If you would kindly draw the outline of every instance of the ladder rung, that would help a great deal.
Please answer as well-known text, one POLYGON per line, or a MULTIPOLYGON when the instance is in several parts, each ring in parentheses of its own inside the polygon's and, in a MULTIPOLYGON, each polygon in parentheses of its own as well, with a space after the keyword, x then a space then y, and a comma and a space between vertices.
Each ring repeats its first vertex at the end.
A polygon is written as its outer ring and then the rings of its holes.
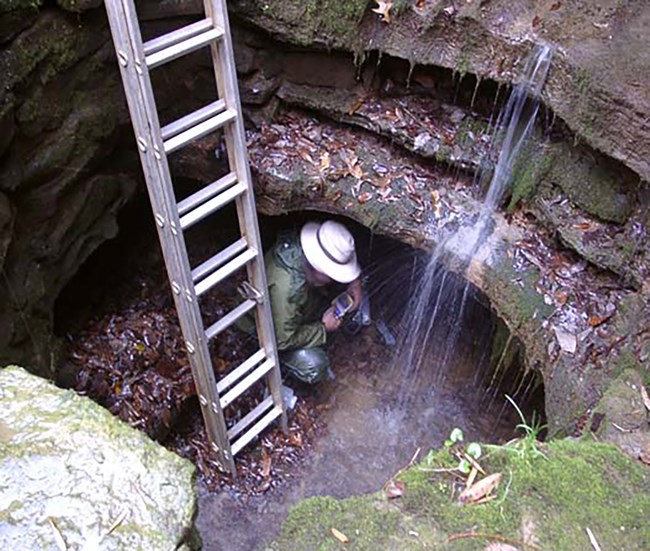
POLYGON ((259 417, 271 407, 273 406, 273 399, 272 395, 270 395, 266 398, 231 428, 228 432, 228 437, 232 440, 244 430, 259 417))
POLYGON ((242 377, 256 365, 266 358, 266 354, 264 349, 260 349, 231 372, 220 380, 217 384, 217 392, 220 394, 242 377))
POLYGON ((248 375, 223 396, 220 399, 220 404, 222 409, 226 407, 258 381, 274 367, 274 362, 272 359, 268 359, 248 375))
POLYGON ((205 106, 161 128, 161 135, 163 140, 167 140, 192 127, 222 112, 226 109, 226 104, 224 100, 220 99, 205 106))
POLYGON ((282 409, 276 405, 274 408, 263 417, 247 432, 231 445, 231 455, 235 455, 265 429, 276 419, 282 414, 282 409))
POLYGON ((242 267, 248 262, 257 256, 257 251, 254 249, 246 249, 246 250, 200 281, 195 286, 195 291, 198 297, 208 290, 242 267))
POLYGON ((214 27, 212 19, 206 18, 156 38, 147 41, 143 45, 145 55, 150 55, 177 43, 193 37, 209 30, 214 27))
MULTIPOLYGON (((146 64, 148 68, 152 69, 207 45, 223 37, 223 30, 216 28, 212 28, 194 36, 175 43, 154 53, 145 56, 146 64)), ((159 39, 164 39, 164 36, 159 39)))
POLYGON ((248 299, 209 327, 206 331, 206 335, 208 339, 212 339, 235 322, 238 319, 247 313, 255 307, 257 303, 254 300, 248 299))
POLYGON ((236 255, 242 251, 247 247, 247 243, 246 239, 242 237, 234 243, 211 258, 207 260, 191 271, 191 275, 194 283, 195 283, 203 278, 208 274, 212 272, 236 255))
POLYGON ((169 154, 185 145, 210 133, 220 128, 226 124, 232 121, 236 118, 236 111, 232 109, 227 110, 198 124, 195 126, 186 130, 163 142, 165 153, 169 154))
POLYGON ((180 218, 180 225, 183 230, 187 229, 193 225, 235 199, 237 197, 246 191, 247 187, 244 183, 238 183, 223 192, 209 200, 180 218))
POLYGON ((237 181, 237 177, 235 173, 230 173, 225 176, 206 186, 197 192, 191 195, 177 204, 177 208, 179 212, 179 216, 182 216, 197 206, 211 198, 232 185, 237 181))

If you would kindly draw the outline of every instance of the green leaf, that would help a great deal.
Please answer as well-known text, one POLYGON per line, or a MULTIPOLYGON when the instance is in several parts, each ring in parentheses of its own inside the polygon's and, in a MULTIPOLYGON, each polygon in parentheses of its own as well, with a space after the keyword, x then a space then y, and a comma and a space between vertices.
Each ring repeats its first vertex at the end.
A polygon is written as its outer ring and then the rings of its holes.
POLYGON ((461 460, 458 466, 458 470, 462 473, 465 474, 469 474, 469 473, 471 469, 470 464, 467 460, 463 459, 464 460, 461 460))
POLYGON ((463 433, 461 429, 459 428, 454 428, 451 433, 450 436, 450 440, 455 443, 458 442, 463 441, 463 433))
POLYGON ((477 459, 481 456, 482 452, 480 444, 476 442, 471 442, 468 446, 466 450, 466 453, 475 459, 477 459))
POLYGON ((450 447, 455 443, 448 439, 444 442, 444 446, 446 447, 450 447))

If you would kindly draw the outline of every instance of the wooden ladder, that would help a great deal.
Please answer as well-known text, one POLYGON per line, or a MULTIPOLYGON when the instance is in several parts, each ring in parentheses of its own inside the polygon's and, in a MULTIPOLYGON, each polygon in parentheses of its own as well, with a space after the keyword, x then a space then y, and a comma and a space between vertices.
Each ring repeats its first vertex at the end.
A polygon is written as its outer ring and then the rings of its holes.
POLYGON ((227 10, 225 0, 204 0, 205 18, 169 33, 143 43, 134 0, 106 0, 105 3, 141 161, 174 300, 201 408, 211 445, 221 469, 236 476, 234 456, 277 418, 286 432, 287 422, 282 396, 279 365, 245 139, 227 10), (203 47, 210 47, 219 98, 212 103, 161 128, 150 77, 150 70, 203 47), (220 128, 224 132, 230 172, 180 202, 176 201, 167 155, 220 128), (190 266, 183 231, 233 201, 236 205, 241 237, 223 250, 194 268, 190 266), (237 320, 254 310, 260 349, 217 382, 207 344, 237 320), (205 329, 200 310, 199 297, 245 265, 247 272, 242 302, 219 320, 205 329), (269 392, 267 396, 229 429, 226 424, 223 410, 264 377, 269 392))

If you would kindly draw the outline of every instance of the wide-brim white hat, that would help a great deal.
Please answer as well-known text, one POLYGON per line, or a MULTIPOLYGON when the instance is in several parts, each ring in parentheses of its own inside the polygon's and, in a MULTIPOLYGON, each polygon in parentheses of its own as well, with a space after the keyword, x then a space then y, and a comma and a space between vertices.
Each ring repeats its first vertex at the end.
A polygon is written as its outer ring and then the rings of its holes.
POLYGON ((300 235, 301 245, 308 262, 313 268, 340 283, 349 283, 356 279, 361 273, 361 269, 357 261, 354 238, 343 224, 330 220, 322 223, 308 222, 302 229, 300 235))

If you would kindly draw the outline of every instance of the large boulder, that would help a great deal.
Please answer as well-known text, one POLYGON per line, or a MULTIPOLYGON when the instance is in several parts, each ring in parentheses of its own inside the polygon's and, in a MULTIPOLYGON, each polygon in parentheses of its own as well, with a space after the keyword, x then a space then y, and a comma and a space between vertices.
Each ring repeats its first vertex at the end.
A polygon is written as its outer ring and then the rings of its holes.
POLYGON ((194 467, 187 461, 166 450, 123 422, 95 403, 68 390, 62 390, 14 365, 0 370, 0 507, 0 548, 5 549, 138 549, 156 551, 194 548, 197 544, 193 523, 196 510, 196 497, 194 491, 194 467))

